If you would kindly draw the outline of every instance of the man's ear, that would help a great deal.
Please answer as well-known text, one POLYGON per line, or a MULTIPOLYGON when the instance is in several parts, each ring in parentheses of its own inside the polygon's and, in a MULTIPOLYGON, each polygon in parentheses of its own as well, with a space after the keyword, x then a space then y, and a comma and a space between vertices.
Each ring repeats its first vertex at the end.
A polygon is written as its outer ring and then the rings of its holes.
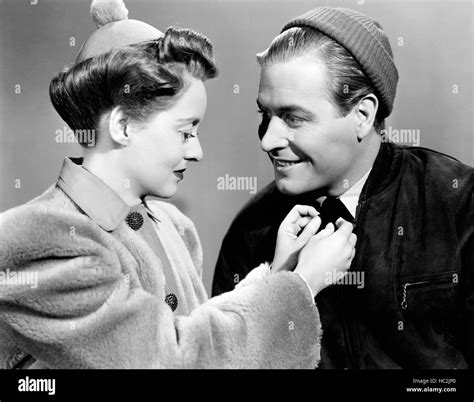
POLYGON ((373 94, 369 94, 362 98, 356 106, 356 115, 358 120, 357 133, 357 137, 359 142, 371 132, 374 122, 378 108, 379 104, 377 97, 373 94))
POLYGON ((113 142, 122 146, 127 146, 129 141, 129 137, 127 132, 127 128, 128 118, 125 114, 120 106, 115 106, 109 114, 109 130, 110 136, 113 142))

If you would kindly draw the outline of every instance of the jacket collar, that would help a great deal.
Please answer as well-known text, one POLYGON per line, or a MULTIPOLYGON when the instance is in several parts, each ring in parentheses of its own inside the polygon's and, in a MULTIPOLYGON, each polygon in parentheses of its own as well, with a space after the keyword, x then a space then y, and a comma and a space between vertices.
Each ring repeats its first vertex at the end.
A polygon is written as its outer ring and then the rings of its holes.
MULTIPOLYGON (((362 189, 359 199, 358 204, 365 201, 373 196, 380 193, 392 183, 398 175, 403 162, 403 154, 402 147, 389 142, 382 142, 375 160, 373 164, 369 175, 362 189)), ((322 196, 326 196, 324 190, 320 190, 313 191, 296 196, 296 202, 300 204, 315 205, 315 201, 322 196)), ((294 205, 295 201, 295 196, 289 196, 283 195, 277 191, 280 197, 287 200, 288 205, 294 205)))
POLYGON ((364 201, 380 193, 392 183, 398 175, 403 164, 403 155, 402 148, 390 142, 382 142, 379 151, 375 160, 370 174, 362 190, 359 200, 359 204, 364 201))
MULTIPOLYGON (((82 166, 83 158, 65 158, 58 179, 57 184, 85 214, 102 228, 107 231, 113 231, 123 222, 129 213, 137 208, 140 204, 133 206, 128 205, 115 191, 96 176, 82 166)), ((150 209, 143 199, 143 204, 149 214, 159 220, 150 209)))

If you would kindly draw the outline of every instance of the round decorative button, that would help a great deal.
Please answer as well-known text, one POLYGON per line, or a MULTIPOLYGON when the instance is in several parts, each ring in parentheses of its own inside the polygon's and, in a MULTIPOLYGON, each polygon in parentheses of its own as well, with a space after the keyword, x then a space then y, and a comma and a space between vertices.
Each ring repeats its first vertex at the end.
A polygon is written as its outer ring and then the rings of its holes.
POLYGON ((165 302, 169 305, 172 311, 175 311, 178 305, 178 301, 177 297, 173 293, 169 293, 165 298, 165 302))
POLYGON ((141 214, 137 212, 131 212, 126 218, 126 222, 129 226, 131 228, 136 231, 140 229, 140 228, 143 224, 143 218, 141 214))

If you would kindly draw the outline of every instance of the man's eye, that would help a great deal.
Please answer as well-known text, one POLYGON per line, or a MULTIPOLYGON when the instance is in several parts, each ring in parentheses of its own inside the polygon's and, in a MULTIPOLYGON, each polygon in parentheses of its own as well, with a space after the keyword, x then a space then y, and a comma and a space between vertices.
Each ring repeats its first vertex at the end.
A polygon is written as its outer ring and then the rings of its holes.
POLYGON ((305 120, 303 119, 290 114, 284 114, 283 117, 284 120, 288 123, 292 125, 297 125, 302 124, 305 120))
POLYGON ((261 109, 258 109, 257 112, 258 113, 263 116, 261 117, 263 118, 268 118, 268 113, 265 111, 261 109))

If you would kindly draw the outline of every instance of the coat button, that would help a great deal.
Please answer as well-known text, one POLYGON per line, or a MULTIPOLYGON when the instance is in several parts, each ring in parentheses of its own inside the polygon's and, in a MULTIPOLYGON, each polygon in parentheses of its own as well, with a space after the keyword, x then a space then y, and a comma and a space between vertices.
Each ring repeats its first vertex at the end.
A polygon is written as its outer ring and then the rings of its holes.
POLYGON ((178 305, 178 301, 177 297, 173 293, 169 293, 165 298, 165 302, 169 305, 172 311, 175 311, 178 305))
POLYGON ((126 218, 126 222, 129 226, 131 228, 136 231, 140 229, 143 224, 143 218, 141 214, 137 212, 131 212, 126 218))

